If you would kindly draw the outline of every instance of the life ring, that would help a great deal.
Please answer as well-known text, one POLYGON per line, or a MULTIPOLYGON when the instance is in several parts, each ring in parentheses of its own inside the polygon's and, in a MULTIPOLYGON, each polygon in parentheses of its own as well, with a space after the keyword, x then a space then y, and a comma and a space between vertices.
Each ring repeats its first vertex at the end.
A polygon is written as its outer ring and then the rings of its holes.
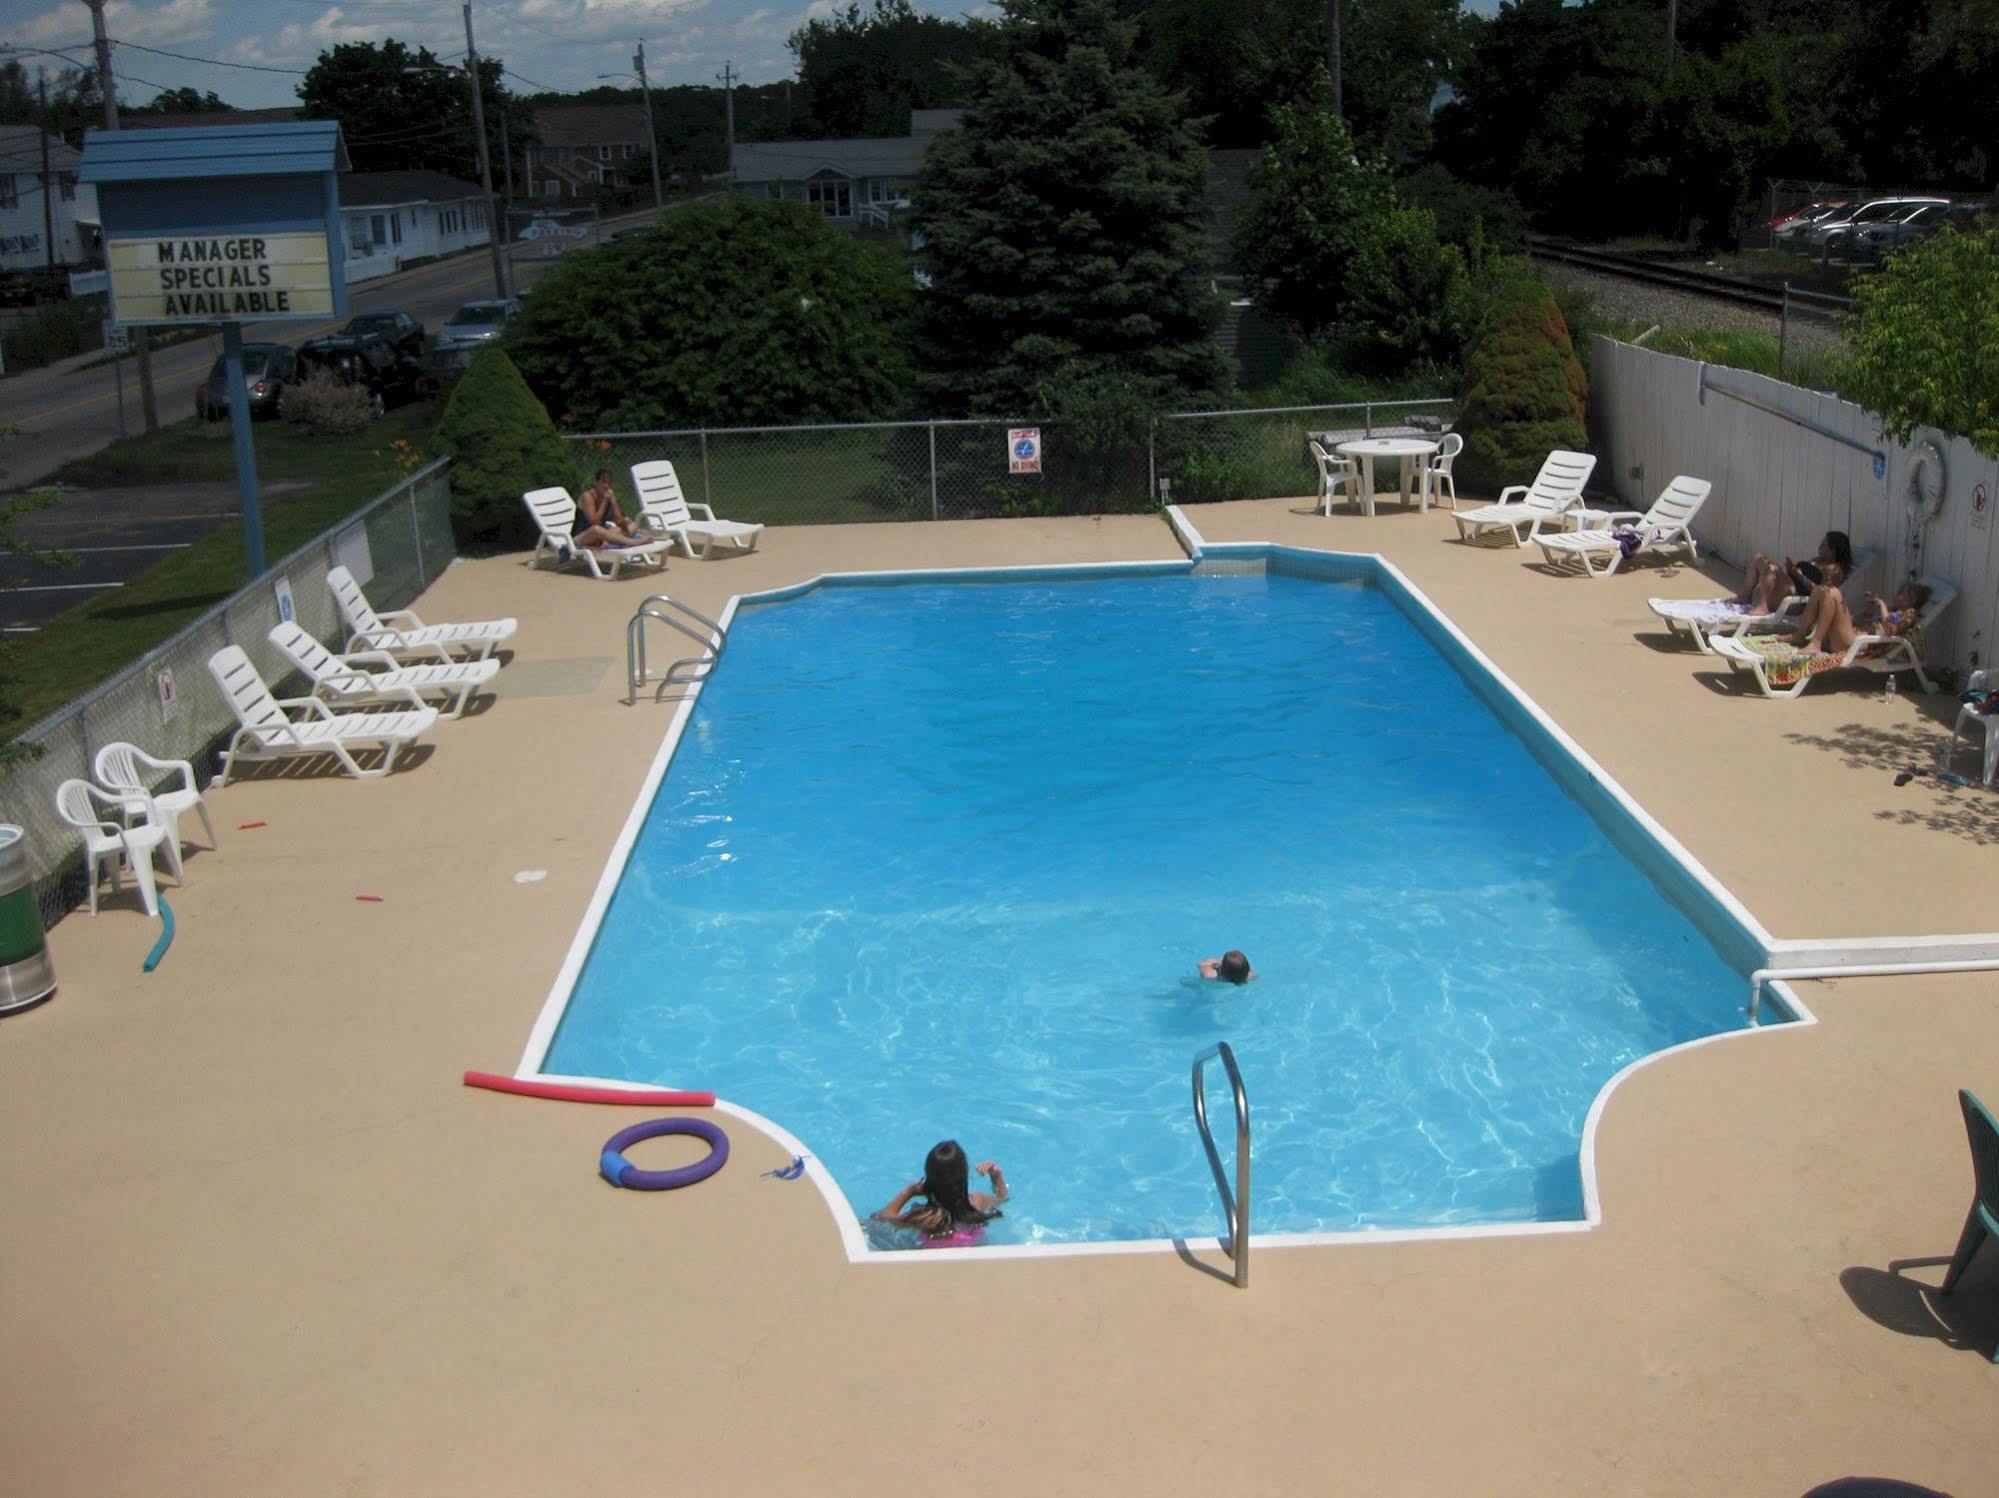
POLYGON ((661 1118, 632 1125, 614 1134, 604 1146, 599 1163, 600 1172, 613 1186, 641 1190, 670 1190, 694 1184, 716 1173, 727 1161, 730 1146, 726 1134, 714 1123, 698 1118, 661 1118), (710 1147, 710 1154, 691 1165, 669 1170, 653 1171, 638 1169, 627 1160, 622 1151, 638 1141, 668 1135, 686 1135, 703 1139, 710 1147))

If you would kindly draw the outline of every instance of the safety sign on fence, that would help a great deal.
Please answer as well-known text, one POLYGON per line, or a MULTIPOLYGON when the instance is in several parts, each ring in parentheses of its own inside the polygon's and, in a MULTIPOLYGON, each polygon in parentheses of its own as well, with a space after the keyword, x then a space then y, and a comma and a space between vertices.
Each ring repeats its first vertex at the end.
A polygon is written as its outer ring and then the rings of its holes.
POLYGON ((1972 526, 1981 529, 1987 528, 1990 521, 1990 506, 1987 486, 1981 481, 1973 489, 1970 513, 1972 526))
POLYGON ((1041 472, 1041 441, 1038 427, 1021 429, 1009 429, 1007 436, 1009 468, 1011 474, 1037 474, 1041 472))

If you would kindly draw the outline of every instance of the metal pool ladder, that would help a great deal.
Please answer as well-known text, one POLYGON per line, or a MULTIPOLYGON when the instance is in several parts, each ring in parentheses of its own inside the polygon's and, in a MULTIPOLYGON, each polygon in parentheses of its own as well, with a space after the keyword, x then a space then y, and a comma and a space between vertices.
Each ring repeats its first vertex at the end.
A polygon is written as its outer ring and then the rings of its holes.
POLYGON ((1230 1238, 1227 1247, 1234 1264, 1234 1284, 1241 1289, 1248 1284, 1250 1157, 1249 1108, 1241 1075, 1229 1044, 1219 1041, 1196 1055, 1192 1068, 1193 1105, 1196 1121, 1229 1223, 1230 1238), (1208 1122, 1203 1073, 1206 1062, 1219 1058, 1231 1085, 1236 1123, 1236 1180, 1233 1194, 1208 1122))
POLYGON ((677 630, 700 646, 701 654, 674 661, 661 676, 654 701, 662 701, 668 685, 699 683, 711 673, 726 647, 727 636, 723 626, 664 593, 646 597, 628 624, 627 641, 629 701, 634 704, 648 677, 645 625, 649 619, 677 630), (699 632, 688 622, 690 618, 703 627, 699 632))

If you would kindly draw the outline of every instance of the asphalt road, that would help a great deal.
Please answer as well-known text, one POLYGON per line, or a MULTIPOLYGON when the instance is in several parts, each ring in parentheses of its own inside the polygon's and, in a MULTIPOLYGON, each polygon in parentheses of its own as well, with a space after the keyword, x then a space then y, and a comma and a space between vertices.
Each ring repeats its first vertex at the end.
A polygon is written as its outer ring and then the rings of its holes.
MULTIPOLYGON (((18 539, 34 546, 60 546, 77 555, 78 567, 55 571, 17 560, 0 564, 0 630, 17 634, 39 629, 63 612, 97 597, 239 515, 233 485, 171 485, 90 493, 66 491, 56 506, 23 518, 14 529, 18 539)), ((84 369, 73 365, 26 372, 0 381, 0 423, 18 423, 22 434, 0 445, 0 490, 25 489, 74 459, 96 451, 120 435, 116 377, 110 364, 84 369)), ((399 308, 419 318, 433 333, 458 305, 494 294, 491 259, 483 250, 358 285, 349 293, 350 313, 399 308)), ((159 417, 164 424, 192 416, 195 390, 222 349, 219 333, 155 352, 153 362, 159 417)), ((244 339, 293 343, 336 329, 341 319, 320 322, 280 322, 246 325, 244 339)), ((514 265, 515 285, 524 293, 553 260, 531 255, 532 246, 521 246, 514 265)), ((126 429, 142 431, 134 360, 123 360, 126 429)), ((654 216, 650 211, 602 221, 605 234, 643 225, 654 216)))

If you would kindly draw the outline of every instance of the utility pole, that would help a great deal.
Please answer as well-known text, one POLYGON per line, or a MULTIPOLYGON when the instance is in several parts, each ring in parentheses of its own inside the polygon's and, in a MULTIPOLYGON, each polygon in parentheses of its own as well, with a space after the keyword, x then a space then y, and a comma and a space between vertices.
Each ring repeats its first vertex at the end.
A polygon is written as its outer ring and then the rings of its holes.
POLYGON ((55 231, 53 201, 54 193, 50 164, 49 130, 52 123, 49 113, 45 66, 37 65, 40 114, 38 125, 41 164, 40 179, 44 210, 45 230, 45 263, 52 272, 55 265, 55 231))
POLYGON ((1342 41, 1341 8, 1340 0, 1324 0, 1324 18, 1327 64, 1332 86, 1332 107, 1335 115, 1343 118, 1342 41))
POLYGON ((465 0, 463 11, 467 48, 466 70, 471 94, 473 126, 476 138, 482 185, 488 217, 489 243, 496 296, 503 299, 510 295, 502 246, 502 235, 505 230, 498 217, 490 167, 490 157, 483 117, 482 86, 473 28, 471 0, 465 0))
MULTIPOLYGON (((105 128, 113 132, 120 128, 115 83, 111 66, 111 43, 106 27, 104 12, 105 0, 85 0, 93 15, 94 44, 104 104, 105 128)), ((131 330, 139 377, 142 412, 145 429, 149 434, 160 429, 150 356, 149 328, 142 326, 131 330)))
POLYGON ((633 61, 641 85, 644 107, 646 130, 646 146, 650 165, 652 186, 656 210, 663 209, 663 196, 650 89, 645 64, 644 41, 640 38, 633 61))
POLYGON ((1677 19, 1678 0, 1668 0, 1667 15, 1667 38, 1665 80, 1669 85, 1672 81, 1675 63, 1677 19))
POLYGON ((733 156, 734 134, 733 95, 733 83, 739 75, 734 74, 732 62, 725 62, 725 70, 718 77, 725 85, 725 171, 732 188, 734 181, 733 156))

